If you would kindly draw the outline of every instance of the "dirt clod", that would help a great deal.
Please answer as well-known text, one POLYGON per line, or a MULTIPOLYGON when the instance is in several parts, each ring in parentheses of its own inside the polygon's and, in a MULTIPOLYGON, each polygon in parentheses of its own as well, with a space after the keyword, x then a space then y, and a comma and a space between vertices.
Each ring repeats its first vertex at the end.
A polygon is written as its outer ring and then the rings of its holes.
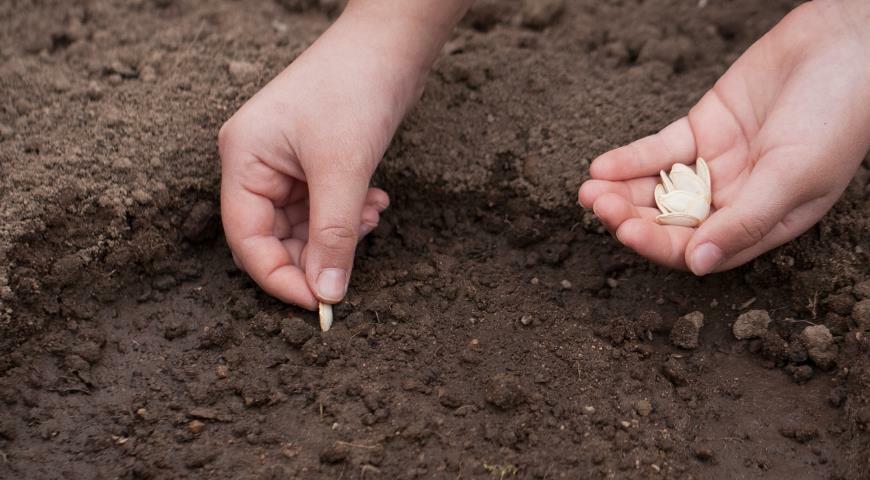
POLYGON ((695 311, 677 319, 672 328, 670 336, 671 342, 676 346, 686 349, 696 349, 699 345, 699 338, 700 330, 704 324, 704 316, 700 311, 695 311))
POLYGON ((344 462, 348 459, 350 452, 349 447, 343 443, 336 442, 320 451, 319 458, 321 463, 330 464, 335 464, 344 462))
POLYGON ((751 310, 740 315, 734 323, 732 329, 733 335, 739 340, 757 338, 762 336, 767 332, 768 327, 772 320, 766 310, 751 310))
POLYGON ((565 0, 524 0, 522 5, 521 16, 523 25, 530 28, 538 30, 543 29, 553 24, 563 14, 565 7, 565 0))
POLYGON ((516 407, 525 400, 525 393, 517 377, 511 374, 498 374, 489 379, 486 384, 486 401, 498 408, 504 410, 510 410, 516 407))
POLYGON ((811 360, 818 366, 823 369, 831 369, 835 364, 838 350, 834 342, 833 336, 827 327, 823 325, 816 325, 806 327, 799 336, 804 345, 811 360))
POLYGON ((232 83, 236 85, 242 85, 253 82, 258 78, 262 70, 260 67, 252 63, 244 61, 230 61, 227 65, 227 69, 232 83))
POLYGON ((865 331, 870 330, 870 299, 865 299, 855 304, 851 312, 852 319, 865 331))
POLYGON ((296 316, 289 318, 285 318, 281 320, 281 328, 280 333, 282 338, 290 345, 298 348, 303 345, 316 334, 316 329, 307 323, 302 319, 296 316))

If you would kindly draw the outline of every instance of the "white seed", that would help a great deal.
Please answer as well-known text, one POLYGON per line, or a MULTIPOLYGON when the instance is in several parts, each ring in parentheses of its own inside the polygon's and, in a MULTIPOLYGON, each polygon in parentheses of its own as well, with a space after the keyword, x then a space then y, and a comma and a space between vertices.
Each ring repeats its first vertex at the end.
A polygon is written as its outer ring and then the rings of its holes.
POLYGON ((655 218, 658 224, 690 227, 697 226, 709 216, 711 200, 711 184, 710 173, 705 161, 699 157, 696 162, 696 171, 683 164, 673 164, 669 174, 664 171, 660 172, 662 183, 656 186, 654 194, 656 204, 662 214, 655 218))
POLYGON ((333 322, 333 309, 331 304, 321 303, 319 305, 319 320, 321 329, 324 333, 330 329, 333 322))

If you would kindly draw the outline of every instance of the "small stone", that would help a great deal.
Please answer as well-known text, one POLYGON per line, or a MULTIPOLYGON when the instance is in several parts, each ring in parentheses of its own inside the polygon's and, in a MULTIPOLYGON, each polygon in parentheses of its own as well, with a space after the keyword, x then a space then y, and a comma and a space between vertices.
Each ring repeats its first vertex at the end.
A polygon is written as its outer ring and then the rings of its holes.
POLYGON ((537 30, 541 30, 551 25, 557 21, 564 11, 564 0, 524 0, 522 7, 521 16, 523 25, 529 28, 537 30))
POLYGON ((865 330, 870 330, 870 299, 865 299, 855 304, 852 310, 851 315, 861 328, 865 330))
POLYGON ((523 315, 520 319, 520 323, 525 326, 530 326, 533 322, 533 318, 532 316, 527 314, 528 315, 523 315))
POLYGON ((342 443, 337 443, 337 442, 321 451, 319 457, 321 463, 330 464, 334 464, 341 463, 347 460, 349 453, 347 446, 342 443))
MULTIPOLYGON (((853 288, 853 294, 861 300, 870 299, 870 280, 866 280, 857 284, 853 288)), ((1 127, 0 131, 2 131, 1 127)))
POLYGON ((675 346, 686 349, 696 349, 699 345, 699 333, 704 324, 704 317, 701 312, 695 311, 677 319, 674 323, 670 337, 671 341, 675 346))
POLYGON ((228 70, 232 83, 236 85, 243 85, 257 80, 261 69, 257 65, 244 61, 230 61, 228 64, 228 70))
POLYGON ((808 381, 813 378, 814 373, 812 368, 808 365, 802 365, 794 368, 792 375, 793 379, 798 383, 803 383, 808 381))
POLYGON ((302 319, 298 317, 293 317, 291 318, 286 318, 281 320, 281 335, 288 344, 295 347, 300 347, 311 338, 315 335, 315 328, 308 324, 302 319))
POLYGON ((733 325, 732 332, 737 339, 748 339, 761 337, 767 330, 769 325, 772 320, 766 310, 751 310, 739 316, 733 325))
POLYGON ((227 377, 228 375, 228 366, 223 364, 217 366, 215 371, 217 377, 222 379, 227 377))
POLYGON ((563 290, 570 290, 573 286, 571 282, 566 279, 565 279, 560 282, 560 285, 563 290))
POLYGON ((810 358, 818 367, 825 369, 829 369, 833 367, 836 361, 838 350, 834 342, 833 336, 827 327, 823 325, 807 326, 800 335, 800 338, 805 347, 810 358))
POLYGON ((522 388, 518 379, 514 376, 510 374, 498 374, 489 379, 486 385, 486 401, 502 410, 510 410, 522 403, 525 399, 525 393, 522 388))
POLYGON ((206 424, 198 420, 193 420, 188 423, 188 428, 193 434, 197 434, 201 433, 204 429, 206 424))
POLYGON ((642 399, 635 402, 634 408, 638 415, 642 417, 646 417, 650 415, 653 411, 653 407, 650 401, 645 399, 642 399))

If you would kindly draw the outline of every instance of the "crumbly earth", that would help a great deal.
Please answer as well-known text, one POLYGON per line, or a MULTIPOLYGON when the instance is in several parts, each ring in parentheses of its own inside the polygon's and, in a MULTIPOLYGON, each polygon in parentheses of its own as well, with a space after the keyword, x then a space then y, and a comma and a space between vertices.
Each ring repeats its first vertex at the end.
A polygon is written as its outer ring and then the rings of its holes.
POLYGON ((743 50, 795 5, 792 1, 576 0, 480 1, 445 48, 422 100, 403 125, 374 181, 394 196, 378 230, 362 243, 348 301, 337 307, 334 329, 321 335, 313 315, 270 300, 234 268, 219 229, 217 131, 223 120, 327 27, 338 2, 286 0, 25 0, 0 3, 0 478, 500 478, 867 478, 870 437, 870 257, 870 175, 866 161, 841 201, 822 222, 797 240, 733 272, 702 279, 660 269, 624 250, 575 205, 576 190, 596 154, 660 128, 686 111, 743 50), (670 344, 673 321, 695 310, 704 315, 697 348, 681 349, 670 344), (730 327, 741 312, 765 309, 773 320, 759 338, 736 340, 730 327), (832 336, 816 330, 812 359, 800 333, 809 325, 826 325, 832 336))

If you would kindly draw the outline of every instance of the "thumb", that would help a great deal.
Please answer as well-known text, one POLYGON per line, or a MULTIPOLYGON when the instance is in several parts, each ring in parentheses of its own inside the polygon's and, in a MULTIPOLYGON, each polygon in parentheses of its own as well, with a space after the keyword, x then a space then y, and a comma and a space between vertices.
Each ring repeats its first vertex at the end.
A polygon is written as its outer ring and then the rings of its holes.
POLYGON ((330 173, 324 172, 313 172, 308 178, 310 208, 309 223, 309 235, 305 258, 305 270, 308 283, 317 298, 326 303, 337 303, 345 296, 350 277, 359 233, 361 215, 368 189, 369 176, 362 172, 335 171, 330 173))
POLYGON ((695 275, 702 276, 712 272, 732 258, 747 249, 762 243, 768 235, 793 207, 793 196, 788 194, 790 189, 783 176, 763 174, 757 167, 737 193, 735 199, 727 205, 715 211, 693 234, 686 248, 685 257, 686 264, 695 275))

